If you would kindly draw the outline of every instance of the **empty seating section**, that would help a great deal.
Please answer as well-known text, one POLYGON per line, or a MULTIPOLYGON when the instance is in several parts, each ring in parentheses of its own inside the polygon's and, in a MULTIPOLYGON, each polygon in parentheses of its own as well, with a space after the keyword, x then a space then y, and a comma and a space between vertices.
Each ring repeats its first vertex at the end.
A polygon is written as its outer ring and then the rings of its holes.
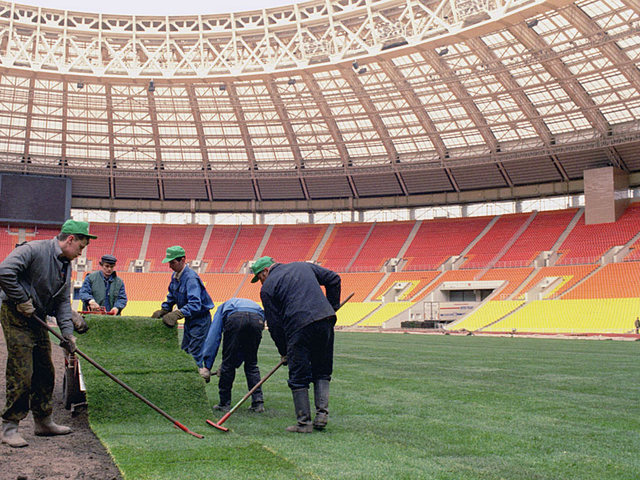
POLYGON ((515 330, 519 332, 556 333, 560 332, 577 333, 631 333, 633 329, 633 323, 640 310, 640 298, 628 298, 626 299, 592 299, 570 300, 536 300, 526 305, 504 319, 484 329, 485 332, 510 332, 515 330))
POLYGON ((126 271, 130 263, 138 258, 144 236, 146 226, 141 224, 119 224, 118 226, 113 253, 118 259, 118 268, 122 271, 126 271))
POLYGON ((585 225, 584 214, 566 239, 558 249, 562 254, 555 265, 562 265, 595 263, 612 247, 627 244, 640 230, 640 204, 631 204, 616 222, 604 224, 585 225))
POLYGON ((553 297, 558 297, 564 292, 571 288, 594 270, 598 266, 594 265, 573 265, 569 266, 562 266, 542 267, 533 278, 522 288, 517 290, 520 298, 527 292, 536 286, 547 277, 571 277, 565 281, 560 289, 554 292, 553 297))
POLYGON ((492 217, 476 217, 470 218, 437 219, 426 221, 422 223, 404 256, 407 262, 403 270, 436 270, 448 259, 452 256, 458 255, 480 234, 490 221, 492 217))
POLYGON ((8 227, 2 227, 0 230, 0 261, 4 259, 15 247, 15 244, 18 243, 18 235, 17 229, 14 228, 13 230, 8 227))
MULTIPOLYGON (((222 270, 226 273, 239 273, 243 264, 254 259, 258 248, 264 236, 267 227, 264 225, 242 225, 239 231, 235 242, 230 253, 226 264, 222 270)), ((276 262, 279 259, 275 258, 276 262)))
POLYGON ((609 298, 621 298, 640 297, 640 263, 625 263, 614 263, 606 265, 597 271, 574 289, 563 296, 562 299, 586 299, 609 298))
POLYGON ((395 258, 406 240, 415 223, 413 222, 395 222, 393 223, 376 223, 367 241, 349 270, 350 272, 369 271, 379 271, 385 262, 390 258, 395 258))
POLYGON ((328 268, 337 272, 344 272, 363 242, 371 228, 371 224, 341 224, 335 226, 320 255, 318 261, 323 267, 328 268))
POLYGON ((285 263, 310 260, 319 244, 326 230, 326 225, 275 225, 272 230, 268 241, 262 254, 271 256, 279 262, 285 263))
POLYGON ((530 265, 541 252, 551 250, 555 243, 566 229, 577 211, 577 209, 568 209, 570 210, 550 211, 539 212, 528 227, 496 264, 495 267, 507 267, 526 266, 530 265))
POLYGON ((381 304, 373 302, 362 303, 350 301, 343 306, 337 313, 337 319, 336 326, 350 326, 356 324, 381 304))
POLYGON ((488 301, 459 321, 451 324, 445 327, 446 330, 460 331, 460 330, 475 331, 492 323, 503 317, 513 311, 524 303, 521 301, 488 301))
POLYGON ((259 303, 261 303, 260 292, 261 288, 261 284, 259 282, 253 283, 250 281, 254 275, 248 274, 245 279, 240 288, 236 296, 238 297, 247 298, 259 303))
POLYGON ((209 294, 214 302, 223 302, 234 296, 243 279, 247 275, 241 274, 221 274, 203 273, 200 276, 209 294))
POLYGON ((411 307, 413 304, 409 302, 391 302, 384 304, 370 315, 358 323, 359 326, 378 327, 382 326, 386 322, 403 311, 411 307))
POLYGON ((116 236, 118 229, 118 225, 110 223, 91 223, 90 228, 90 233, 99 237, 91 240, 88 246, 85 250, 87 260, 92 262, 91 268, 95 270, 99 268, 99 261, 104 254, 114 254, 119 261, 116 270, 121 269, 127 270, 127 266, 125 262, 125 259, 114 250, 116 236))
POLYGON ((381 300, 383 295, 394 285, 399 282, 411 282, 411 284, 408 288, 402 295, 402 300, 409 300, 411 297, 419 292, 431 282, 440 272, 436 271, 431 271, 427 272, 395 272, 391 273, 385 282, 375 293, 372 298, 374 300, 381 300))
POLYGON ((168 271, 167 266, 161 263, 165 256, 167 247, 175 245, 180 245, 185 249, 187 261, 195 260, 201 246, 206 227, 201 225, 152 225, 149 241, 145 257, 146 260, 150 261, 150 271, 168 271))
POLYGON ((414 302, 422 299, 437 288, 444 282, 459 281, 474 281, 474 279, 480 272, 480 270, 450 270, 443 273, 443 275, 432 285, 427 289, 415 295, 412 299, 414 302))
POLYGON ((212 229, 210 237, 203 256, 202 260, 206 265, 206 271, 211 273, 216 272, 221 272, 228 254, 241 227, 237 226, 219 226, 215 225, 212 229))
POLYGON ((484 274, 479 280, 483 281, 504 280, 508 282, 499 293, 499 299, 506 300, 526 279, 533 271, 533 268, 503 268, 501 269, 491 269, 484 274))
MULTIPOLYGON (((164 273, 142 273, 122 272, 118 271, 118 274, 124 282, 127 295, 129 301, 148 301, 161 302, 165 300, 168 290, 168 286, 171 279, 171 271, 164 273)), ((157 308, 161 308, 159 302, 157 308)))
POLYGON ((383 273, 341 273, 341 295, 343 299, 353 291, 355 294, 351 301, 356 302, 363 302, 383 277, 383 273))
POLYGON ((461 268, 465 269, 470 268, 483 268, 487 266, 508 243, 525 223, 531 214, 514 214, 500 217, 498 220, 491 228, 466 254, 467 260, 462 264, 461 268))

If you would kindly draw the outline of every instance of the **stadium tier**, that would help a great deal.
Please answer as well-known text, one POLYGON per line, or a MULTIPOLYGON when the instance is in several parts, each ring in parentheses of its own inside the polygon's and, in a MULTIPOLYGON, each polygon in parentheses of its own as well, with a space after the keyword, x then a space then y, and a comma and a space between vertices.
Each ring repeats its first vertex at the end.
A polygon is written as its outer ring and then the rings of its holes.
POLYGON ((281 263, 287 263, 297 261, 303 261, 311 259, 322 239, 327 227, 326 225, 274 225, 262 254, 271 256, 281 263))
POLYGON ((211 273, 216 272, 221 272, 225 265, 229 254, 237 236, 239 235, 240 226, 223 226, 213 225, 211 232, 202 260, 206 265, 206 271, 211 273))
POLYGON ((374 224, 342 224, 340 225, 335 225, 328 240, 319 256, 318 262, 327 268, 337 271, 348 271, 348 268, 370 233, 374 224))
POLYGON ((144 257, 150 262, 149 271, 167 271, 167 266, 161 263, 165 257, 167 247, 179 244, 185 249, 187 261, 195 259, 200 249, 207 226, 197 225, 152 225, 146 253, 144 257))
POLYGON ((496 222, 492 225, 489 231, 484 234, 470 250, 466 253, 467 261, 462 264, 461 268, 469 269, 486 267, 496 260, 501 251, 509 246, 509 242, 517 237, 518 234, 532 214, 514 214, 499 217, 496 222))
POLYGON ((268 227, 261 225, 242 225, 238 227, 238 232, 235 238, 222 271, 226 273, 237 273, 246 262, 250 261, 259 256, 258 248, 268 227))
POLYGON ((472 218, 437 219, 427 221, 423 221, 416 235, 407 250, 404 256, 407 260, 406 270, 436 270, 450 257, 461 254, 466 247, 481 233, 491 220, 491 216, 472 218))
POLYGON ((398 257, 400 250, 414 226, 414 222, 399 222, 397 223, 376 223, 371 231, 369 236, 349 269, 350 272, 365 271, 379 271, 387 259, 398 257))
POLYGON ((472 312, 460 321, 452 323, 445 328, 448 330, 461 330, 474 331, 481 329, 490 325, 509 314, 525 303, 521 301, 487 301, 472 312))
POLYGON ((146 225, 134 224, 118 224, 113 249, 113 253, 118 259, 118 263, 119 269, 123 270, 129 267, 130 263, 133 262, 139 258, 146 228, 146 225))

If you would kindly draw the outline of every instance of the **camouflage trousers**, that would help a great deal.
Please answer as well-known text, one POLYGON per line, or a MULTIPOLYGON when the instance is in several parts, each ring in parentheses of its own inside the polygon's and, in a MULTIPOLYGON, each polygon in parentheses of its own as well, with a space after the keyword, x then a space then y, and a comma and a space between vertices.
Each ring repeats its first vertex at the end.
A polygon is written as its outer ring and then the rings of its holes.
POLYGON ((26 417, 30 408, 35 418, 42 418, 52 414, 52 396, 55 378, 55 371, 51 357, 51 344, 47 330, 33 320, 29 320, 18 314, 4 302, 0 308, 0 320, 3 330, 8 352, 6 371, 6 405, 1 417, 9 421, 18 422, 26 417))

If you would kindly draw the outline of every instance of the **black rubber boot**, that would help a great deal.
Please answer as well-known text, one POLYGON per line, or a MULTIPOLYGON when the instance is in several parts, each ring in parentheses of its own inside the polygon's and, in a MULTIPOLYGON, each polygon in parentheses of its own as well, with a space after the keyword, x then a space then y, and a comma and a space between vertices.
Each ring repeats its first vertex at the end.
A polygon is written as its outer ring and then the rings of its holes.
POLYGON ((313 423, 313 428, 317 430, 322 430, 327 426, 329 411, 328 413, 329 393, 329 380, 317 380, 314 384, 314 397, 316 410, 316 414, 313 423))
POLYGON ((310 406, 308 391, 308 388, 292 390, 293 400, 298 424, 287 427, 285 431, 300 433, 311 433, 313 428, 311 423, 310 406))

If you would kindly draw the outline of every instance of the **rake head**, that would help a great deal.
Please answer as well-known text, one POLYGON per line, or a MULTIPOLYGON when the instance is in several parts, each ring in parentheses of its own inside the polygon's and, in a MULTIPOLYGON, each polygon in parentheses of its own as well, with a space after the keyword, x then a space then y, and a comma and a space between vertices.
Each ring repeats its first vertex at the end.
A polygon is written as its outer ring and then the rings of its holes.
POLYGON ((228 428, 221 425, 212 421, 207 419, 206 422, 207 424, 224 432, 228 432, 229 430, 228 428))

